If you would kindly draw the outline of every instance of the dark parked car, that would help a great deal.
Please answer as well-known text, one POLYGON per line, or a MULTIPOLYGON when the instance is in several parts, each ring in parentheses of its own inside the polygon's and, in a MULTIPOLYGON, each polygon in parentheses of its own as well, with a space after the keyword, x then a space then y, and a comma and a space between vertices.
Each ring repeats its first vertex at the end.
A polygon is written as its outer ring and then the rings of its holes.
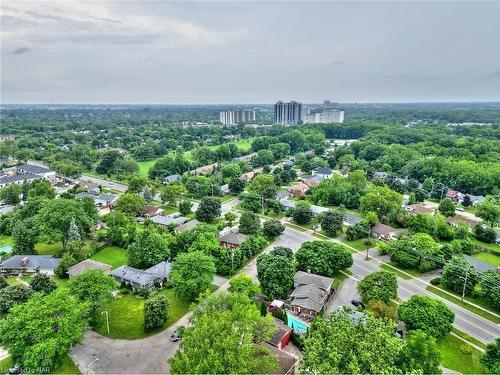
POLYGON ((22 373, 22 369, 17 365, 16 365, 13 367, 8 369, 8 374, 11 375, 20 374, 22 373))
POLYGON ((183 327, 179 327, 173 332, 171 336, 171 340, 172 342, 176 342, 180 340, 182 335, 183 327))
POLYGON ((352 300, 351 303, 353 305, 356 307, 363 309, 365 309, 365 306, 361 301, 357 300, 352 300))

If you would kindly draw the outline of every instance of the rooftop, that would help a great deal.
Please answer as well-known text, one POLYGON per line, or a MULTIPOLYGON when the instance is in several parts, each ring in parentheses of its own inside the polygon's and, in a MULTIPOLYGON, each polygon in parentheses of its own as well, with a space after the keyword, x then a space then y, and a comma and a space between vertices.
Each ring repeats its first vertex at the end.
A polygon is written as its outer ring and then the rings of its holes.
POLYGON ((18 166, 17 165, 16 169, 25 173, 38 174, 42 174, 50 172, 52 172, 53 171, 48 168, 29 164, 26 164, 18 166))
POLYGON ((121 266, 116 269, 111 271, 109 274, 120 279, 126 281, 137 284, 141 286, 149 285, 160 278, 157 275, 128 266, 121 266))
POLYGON ((71 276, 77 276, 86 271, 95 269, 100 270, 106 272, 110 271, 111 267, 110 265, 103 263, 91 259, 87 259, 70 267, 68 269, 67 273, 71 276))
POLYGON ((52 256, 42 255, 15 255, 10 258, 0 263, 0 268, 28 268, 33 269, 37 268, 44 269, 55 269, 59 264, 61 260, 60 258, 53 258, 52 256), (25 259, 27 262, 23 265, 25 259))
POLYGON ((220 241, 226 243, 240 245, 247 239, 247 235, 238 232, 230 231, 219 236, 220 241))

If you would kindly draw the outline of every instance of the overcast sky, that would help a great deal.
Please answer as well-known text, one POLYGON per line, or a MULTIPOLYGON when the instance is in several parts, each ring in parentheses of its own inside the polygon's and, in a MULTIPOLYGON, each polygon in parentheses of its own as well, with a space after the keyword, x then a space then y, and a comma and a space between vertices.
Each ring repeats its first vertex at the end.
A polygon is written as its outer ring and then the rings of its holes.
POLYGON ((500 2, 286 2, 256 2, 76 1, 11 1, 1 0, 1 103, 265 103, 294 99, 306 102, 317 102, 327 99, 343 102, 408 101, 500 101, 500 2))

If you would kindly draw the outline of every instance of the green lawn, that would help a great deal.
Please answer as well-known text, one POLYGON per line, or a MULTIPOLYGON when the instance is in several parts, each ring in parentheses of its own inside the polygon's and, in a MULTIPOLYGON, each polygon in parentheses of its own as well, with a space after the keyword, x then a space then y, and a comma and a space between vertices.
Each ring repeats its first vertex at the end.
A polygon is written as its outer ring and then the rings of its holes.
MULTIPOLYGON (((367 247, 366 243, 365 245, 366 238, 350 241, 346 239, 342 240, 341 242, 354 248, 362 252, 366 252, 367 247)), ((373 239, 370 239, 371 243, 370 248, 378 246, 379 243, 373 239)))
POLYGON ((449 334, 437 341, 438 349, 441 355, 441 363, 443 367, 465 374, 484 374, 489 373, 488 370, 481 366, 479 360, 482 353, 464 342, 458 338, 449 334))
MULTIPOLYGON (((48 255, 59 256, 63 253, 62 243, 59 241, 50 244, 48 243, 38 243, 35 245, 35 249, 38 255, 48 255)), ((91 252, 92 246, 91 241, 89 240, 85 240, 84 249, 85 253, 87 254, 91 252)))
POLYGON ((0 235, 0 247, 5 246, 13 246, 14 244, 12 237, 13 236, 0 235))
POLYGON ((486 344, 472 337, 464 332, 457 329, 458 328, 453 327, 452 330, 452 332, 463 338, 472 343, 484 349, 486 349, 486 344))
POLYGON ((163 289, 157 293, 163 293, 167 296, 169 303, 169 318, 166 324, 162 328, 152 332, 145 333, 143 325, 144 323, 143 311, 144 307, 144 300, 131 295, 122 295, 112 301, 102 308, 101 311, 105 310, 109 311, 110 335, 107 334, 106 325, 106 320, 104 315, 99 315, 99 320, 94 328, 96 332, 109 337, 119 339, 139 339, 158 332, 170 326, 189 311, 190 302, 179 300, 176 296, 175 298, 173 289, 163 289))
POLYGON ((472 255, 477 259, 491 264, 495 266, 500 266, 500 256, 498 255, 493 254, 484 252, 479 253, 472 255))
POLYGON ((19 285, 23 284, 23 282, 15 277, 8 277, 7 276, 6 281, 9 286, 15 285, 19 285))
POLYGON ((139 174, 144 176, 148 176, 148 173, 149 171, 153 166, 157 160, 158 159, 153 159, 155 160, 143 161, 138 162, 139 168, 139 174))
MULTIPOLYGON (((69 356, 67 355, 62 358, 61 364, 51 373, 56 374, 81 374, 77 367, 69 356)), ((7 373, 8 369, 13 367, 14 365, 10 356, 0 361, 0 374, 4 374, 7 373)))
MULTIPOLYGON (((495 323, 496 324, 500 324, 500 319, 494 315, 488 312, 474 306, 466 302, 461 301, 461 298, 453 292, 449 290, 446 290, 454 295, 450 295, 441 289, 446 289, 441 286, 438 288, 434 286, 430 285, 426 289, 431 292, 456 304, 478 315, 495 323)), ((484 300, 478 298, 466 297, 466 300, 482 307, 493 311, 488 302, 484 300)))
POLYGON ((408 280, 413 278, 413 277, 407 274, 396 268, 394 268, 390 266, 387 264, 382 264, 381 263, 380 268, 385 270, 387 271, 394 272, 400 277, 403 279, 408 280))
POLYGON ((67 283, 69 282, 69 278, 61 278, 57 276, 53 276, 52 278, 55 283, 59 288, 66 287, 67 283))
POLYGON ((500 254, 500 246, 495 244, 491 244, 480 241, 476 239, 473 239, 473 243, 474 242, 476 246, 486 248, 496 252, 500 254))
POLYGON ((104 263, 111 265, 113 269, 118 267, 122 265, 126 265, 128 262, 128 258, 127 251, 121 247, 115 246, 109 246, 105 247, 91 257, 91 259, 104 263))
POLYGON ((165 215, 168 215, 179 211, 180 210, 176 207, 169 206, 163 205, 160 207, 165 211, 165 215))

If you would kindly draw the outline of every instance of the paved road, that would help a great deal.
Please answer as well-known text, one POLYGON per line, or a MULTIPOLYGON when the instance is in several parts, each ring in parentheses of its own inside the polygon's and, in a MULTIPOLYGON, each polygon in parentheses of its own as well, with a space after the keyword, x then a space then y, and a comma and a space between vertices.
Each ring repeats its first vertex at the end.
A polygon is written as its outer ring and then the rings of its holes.
POLYGON ((80 179, 80 180, 85 181, 90 181, 98 184, 105 188, 116 190, 121 192, 125 192, 128 188, 127 185, 110 181, 100 178, 93 177, 85 175, 82 175, 80 179))
MULTIPOLYGON (((500 337, 500 326, 477 315, 457 305, 426 290, 427 285, 424 281, 417 278, 413 278, 409 280, 398 278, 398 294, 401 300, 406 300, 413 295, 424 295, 439 299, 448 305, 455 313, 455 319, 454 326, 460 330, 485 343, 493 342, 498 337, 500 337)), ((350 269, 353 277, 360 279, 372 272, 380 270, 380 263, 375 259, 365 260, 364 255, 360 253, 353 254, 354 264, 350 269)))

